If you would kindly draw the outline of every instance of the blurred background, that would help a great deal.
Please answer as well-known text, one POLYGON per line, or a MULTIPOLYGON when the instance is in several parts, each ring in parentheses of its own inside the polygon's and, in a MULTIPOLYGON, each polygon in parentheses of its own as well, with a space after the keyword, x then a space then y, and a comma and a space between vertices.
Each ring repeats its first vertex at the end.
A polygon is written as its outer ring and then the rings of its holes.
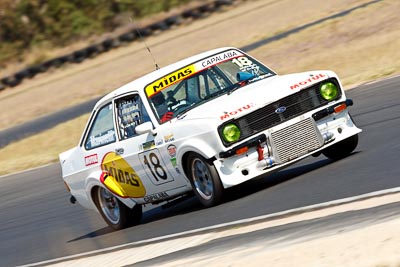
MULTIPOLYGON (((125 26, 131 22, 129 18, 142 19, 158 13, 167 12, 190 2, 192 0, 47 0, 0 0, 0 67, 5 68, 9 63, 23 62, 30 64, 40 63, 49 59, 52 54, 49 50, 64 47, 85 39, 89 43, 98 39, 105 33, 114 31, 125 26)), ((9 73, 3 71, 0 73, 4 76, 9 73)))

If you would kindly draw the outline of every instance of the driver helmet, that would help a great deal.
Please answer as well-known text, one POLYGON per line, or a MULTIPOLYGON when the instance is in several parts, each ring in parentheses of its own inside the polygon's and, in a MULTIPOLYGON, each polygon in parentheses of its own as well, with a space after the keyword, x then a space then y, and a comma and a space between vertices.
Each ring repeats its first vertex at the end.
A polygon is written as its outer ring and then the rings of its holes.
POLYGON ((167 112, 168 112, 168 107, 167 102, 163 93, 160 92, 158 93, 151 98, 153 99, 151 99, 153 103, 155 108, 156 108, 157 112, 160 117, 167 112))

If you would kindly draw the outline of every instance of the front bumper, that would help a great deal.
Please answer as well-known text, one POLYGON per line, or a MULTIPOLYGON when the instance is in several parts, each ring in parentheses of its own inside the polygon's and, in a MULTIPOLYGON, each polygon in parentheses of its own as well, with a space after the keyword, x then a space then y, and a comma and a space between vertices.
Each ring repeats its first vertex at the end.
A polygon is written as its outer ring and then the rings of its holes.
POLYGON ((228 150, 219 153, 219 158, 213 162, 220 176, 224 188, 230 187, 264 174, 274 172, 322 150, 351 136, 358 134, 361 130, 355 126, 346 108, 354 103, 348 98, 346 101, 339 102, 327 108, 317 111, 313 111, 271 128, 235 146, 228 150))

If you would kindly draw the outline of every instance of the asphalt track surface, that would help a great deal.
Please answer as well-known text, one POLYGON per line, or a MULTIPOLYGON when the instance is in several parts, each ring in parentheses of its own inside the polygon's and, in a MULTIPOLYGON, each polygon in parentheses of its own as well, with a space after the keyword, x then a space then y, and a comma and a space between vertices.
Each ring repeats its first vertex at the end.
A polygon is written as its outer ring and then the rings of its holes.
MULTIPOLYGON (((58 164, 7 176, 0 177, 0 266, 12 266, 32 263, 147 239, 268 214, 359 195, 400 186, 400 167, 398 163, 398 152, 400 147, 398 126, 400 122, 400 77, 358 87, 347 92, 347 96, 353 99, 355 104, 350 110, 358 126, 363 129, 358 147, 354 153, 345 159, 335 162, 329 160, 322 156, 315 158, 308 158, 274 175, 249 182, 228 191, 228 196, 225 202, 219 206, 207 209, 202 208, 195 198, 191 198, 174 206, 164 209, 160 207, 145 212, 142 224, 128 229, 112 232, 97 213, 83 209, 78 205, 71 205, 68 201, 68 194, 64 189, 58 164)), ((372 209, 369 216, 375 215, 372 209)))

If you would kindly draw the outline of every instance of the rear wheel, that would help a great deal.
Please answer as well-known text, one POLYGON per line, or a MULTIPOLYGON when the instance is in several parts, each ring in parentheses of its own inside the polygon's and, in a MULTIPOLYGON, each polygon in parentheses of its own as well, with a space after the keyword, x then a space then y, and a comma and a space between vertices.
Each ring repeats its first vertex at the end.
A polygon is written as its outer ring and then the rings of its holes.
POLYGON ((347 156, 353 152, 357 146, 358 144, 358 135, 354 135, 339 142, 338 143, 331 146, 322 151, 323 154, 330 159, 334 160, 338 160, 343 158, 347 156))
POLYGON ((103 187, 99 187, 94 194, 97 207, 101 215, 108 225, 114 229, 114 230, 118 230, 138 224, 139 224, 142 216, 142 206, 138 204, 131 209, 124 204, 109 191, 103 187))
POLYGON ((219 176, 214 166, 208 162, 205 158, 197 154, 190 154, 188 161, 188 170, 189 176, 194 192, 201 203, 203 205, 206 207, 214 206, 220 203, 222 199, 223 193, 223 187, 220 180, 219 176))

